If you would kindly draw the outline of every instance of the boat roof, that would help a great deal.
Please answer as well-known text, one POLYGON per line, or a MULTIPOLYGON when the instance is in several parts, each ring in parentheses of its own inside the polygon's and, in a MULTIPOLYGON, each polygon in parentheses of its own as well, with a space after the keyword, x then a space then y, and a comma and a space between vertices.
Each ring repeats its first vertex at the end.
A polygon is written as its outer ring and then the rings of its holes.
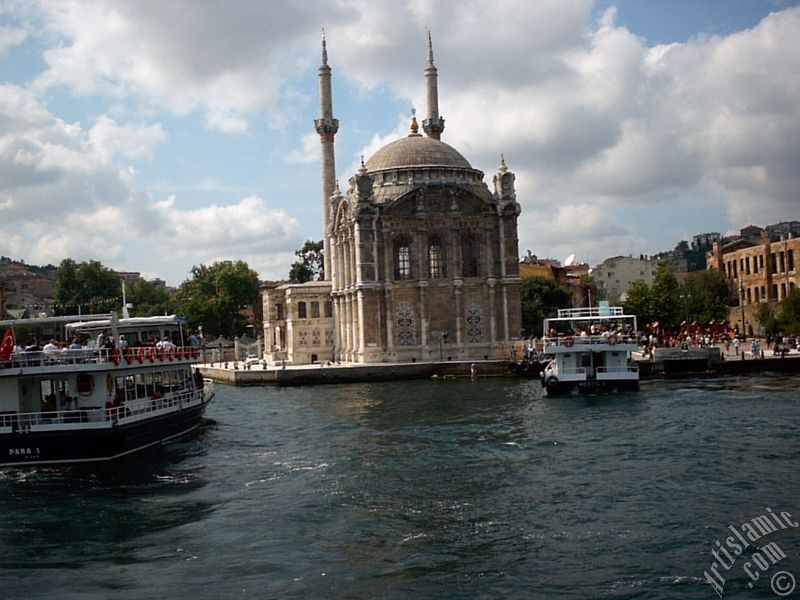
POLYGON ((29 326, 46 325, 62 323, 73 323, 79 321, 85 321, 88 319, 100 319, 104 318, 108 319, 110 315, 104 314, 97 315, 74 315, 64 316, 42 317, 26 318, 12 319, 0 321, 0 327, 11 327, 18 326, 22 327, 29 326))
MULTIPOLYGON (((115 325, 117 329, 143 329, 151 327, 166 326, 185 326, 187 322, 185 318, 174 315, 164 315, 164 316, 124 318, 116 320, 115 325)), ((77 332, 96 331, 112 327, 112 318, 108 317, 98 320, 76 322, 67 324, 66 329, 70 332, 77 332)))

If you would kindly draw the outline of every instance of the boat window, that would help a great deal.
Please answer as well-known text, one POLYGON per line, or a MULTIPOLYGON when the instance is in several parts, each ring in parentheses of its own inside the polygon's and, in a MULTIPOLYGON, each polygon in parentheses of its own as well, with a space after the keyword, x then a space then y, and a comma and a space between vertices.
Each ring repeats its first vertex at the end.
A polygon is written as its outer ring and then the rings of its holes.
POLYGON ((134 377, 133 375, 127 375, 125 378, 125 383, 126 399, 131 400, 136 398, 136 389, 134 377))
POLYGON ((154 389, 154 377, 152 372, 144 373, 145 385, 145 395, 150 397, 153 393, 154 389))

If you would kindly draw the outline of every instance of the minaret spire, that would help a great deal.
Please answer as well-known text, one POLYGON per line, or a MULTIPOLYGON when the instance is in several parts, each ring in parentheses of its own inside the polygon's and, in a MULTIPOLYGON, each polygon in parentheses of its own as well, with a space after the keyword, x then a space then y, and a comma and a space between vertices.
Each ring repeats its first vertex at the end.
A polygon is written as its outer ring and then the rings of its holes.
POLYGON ((439 115, 438 96, 437 70, 434 63, 431 34, 428 29, 428 49, 427 62, 425 70, 427 113, 427 117, 423 121, 423 129, 428 136, 435 139, 439 140, 444 129, 444 119, 439 115))
POLYGON ((315 128, 320 137, 321 145, 321 174, 323 229, 324 271, 326 280, 332 277, 331 265, 331 251, 329 234, 330 208, 330 199, 336 188, 334 137, 338 130, 339 123, 337 119, 333 118, 332 107, 331 70, 328 64, 328 56, 324 29, 322 29, 321 62, 318 72, 319 80, 320 110, 320 117, 315 120, 315 128))

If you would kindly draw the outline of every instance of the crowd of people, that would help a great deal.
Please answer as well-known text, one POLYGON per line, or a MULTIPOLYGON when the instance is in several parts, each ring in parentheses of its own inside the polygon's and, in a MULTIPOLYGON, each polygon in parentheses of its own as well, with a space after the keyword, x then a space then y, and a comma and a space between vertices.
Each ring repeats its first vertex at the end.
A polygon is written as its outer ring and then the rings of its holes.
POLYGON ((129 348, 153 348, 158 351, 166 353, 185 346, 194 349, 203 349, 203 340, 197 332, 192 331, 185 341, 181 341, 181 334, 177 331, 173 331, 171 335, 166 335, 161 338, 155 337, 145 340, 135 340, 129 343, 125 334, 120 334, 118 340, 106 331, 101 331, 93 341, 88 336, 75 336, 69 343, 52 337, 43 347, 37 338, 32 338, 23 346, 15 342, 11 356, 42 355, 46 358, 54 358, 66 355, 75 355, 82 351, 91 352, 99 352, 103 355, 110 357, 117 348, 121 354, 129 348))

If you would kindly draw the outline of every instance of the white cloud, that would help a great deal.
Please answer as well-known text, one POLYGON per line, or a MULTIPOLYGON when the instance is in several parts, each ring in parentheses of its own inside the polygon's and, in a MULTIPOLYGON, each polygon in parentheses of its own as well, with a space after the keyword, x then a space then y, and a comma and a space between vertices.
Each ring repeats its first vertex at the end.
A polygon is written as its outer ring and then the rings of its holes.
POLYGON ((154 6, 146 3, 99 0, 90 3, 66 0, 58 3, 39 2, 37 13, 48 33, 63 41, 43 53, 48 69, 36 80, 36 89, 45 90, 54 86, 66 86, 81 94, 106 94, 119 97, 133 97, 168 108, 176 114, 184 115, 196 110, 203 112, 207 127, 229 133, 246 131, 250 118, 269 107, 279 111, 284 80, 296 65, 296 52, 307 44, 320 19, 336 21, 341 10, 334 5, 323 9, 304 3, 289 3, 278 6, 262 1, 238 1, 234 7, 224 3, 199 3, 188 0, 176 0, 154 6))
POLYGON ((26 32, 22 29, 13 27, 0 26, 0 56, 6 53, 11 48, 23 42, 27 36, 26 32))
POLYGON ((130 125, 120 126, 113 120, 104 116, 100 116, 87 134, 89 142, 102 161, 107 162, 118 156, 133 159, 147 158, 151 157, 154 146, 164 141, 166 137, 160 124, 144 125, 130 125))
MULTIPOLYGON (((156 203, 141 187, 132 170, 118 163, 117 159, 146 157, 165 136, 159 125, 119 125, 108 117, 100 117, 87 132, 77 124, 67 124, 54 117, 26 91, 13 85, 0 86, 0 122, 7 125, 0 139, 0 254, 23 258, 33 263, 57 263, 67 256, 79 260, 96 259, 111 267, 139 269, 158 274, 175 284, 188 270, 188 264, 197 264, 222 255, 229 259, 250 256, 257 263, 272 267, 273 255, 286 256, 303 241, 297 221, 283 210, 269 207, 261 198, 249 196, 233 204, 181 209, 174 197, 156 203)), ((272 278, 286 274, 284 270, 261 274, 272 278)))
POLYGON ((286 161, 295 163, 308 164, 316 162, 320 160, 320 144, 319 135, 313 131, 304 135, 301 140, 301 147, 290 152, 286 156, 286 161))
MULTIPOLYGON (((239 202, 190 209, 191 197, 156 203, 123 162, 154 157, 166 141, 164 108, 179 116, 196 112, 204 125, 248 142, 259 124, 285 134, 289 122, 304 118, 307 134, 290 133, 300 146, 274 160, 287 168, 285 182, 318 157, 318 140, 310 125, 310 113, 317 111, 307 83, 315 80, 319 27, 325 25, 334 75, 334 105, 351 145, 337 146, 338 172, 343 183, 358 169, 357 147, 368 159, 379 147, 407 134, 408 114, 399 115, 396 123, 373 121, 376 110, 344 111, 355 84, 365 98, 388 95, 424 113, 423 74, 427 26, 432 30, 439 77, 440 109, 448 124, 443 137, 490 177, 502 152, 517 175, 518 199, 522 203, 521 244, 539 254, 576 252, 586 260, 601 260, 606 253, 649 252, 671 246, 687 229, 687 214, 700 229, 728 230, 748 222, 761 223, 797 217, 800 153, 800 7, 773 13, 752 29, 724 36, 699 35, 684 43, 652 47, 616 22, 613 8, 594 21, 592 1, 526 0, 439 2, 421 0, 387 3, 347 0, 330 3, 274 3, 242 0, 234 5, 179 0, 157 4, 103 0, 90 2, 39 2, 30 10, 45 32, 28 29, 28 36, 47 46, 44 71, 26 88, 0 84, 0 250, 27 257, 101 248, 120 260, 133 260, 123 240, 142 240, 185 258, 249 256, 269 269, 278 256, 289 257, 305 236, 291 214, 302 211, 298 199, 281 188, 284 206, 262 200, 244 187, 235 189, 239 202), (100 97, 116 106, 81 123, 68 123, 47 110, 46 98, 63 89, 79 97, 100 97), (103 222, 122 218, 129 231, 106 233, 103 222), (48 215, 47 227, 25 222, 33 215, 48 215), (386 132, 390 132, 358 138, 354 131, 386 132)), ((164 189, 215 191, 216 182, 234 179, 205 171, 194 188, 164 185, 164 189)), ((0 53, 25 40, 17 28, 0 29, 0 53)))

